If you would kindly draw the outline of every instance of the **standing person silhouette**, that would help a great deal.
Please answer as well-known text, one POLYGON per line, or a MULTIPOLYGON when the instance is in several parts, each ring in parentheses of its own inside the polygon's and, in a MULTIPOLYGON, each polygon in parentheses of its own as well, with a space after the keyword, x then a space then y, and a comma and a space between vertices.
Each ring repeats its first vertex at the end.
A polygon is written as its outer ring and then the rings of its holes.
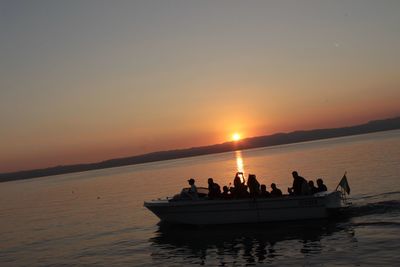
POLYGON ((293 171, 292 173, 293 179, 293 184, 291 188, 288 188, 288 193, 291 195, 298 196, 303 195, 307 195, 309 192, 308 184, 305 178, 299 176, 297 171, 293 171))

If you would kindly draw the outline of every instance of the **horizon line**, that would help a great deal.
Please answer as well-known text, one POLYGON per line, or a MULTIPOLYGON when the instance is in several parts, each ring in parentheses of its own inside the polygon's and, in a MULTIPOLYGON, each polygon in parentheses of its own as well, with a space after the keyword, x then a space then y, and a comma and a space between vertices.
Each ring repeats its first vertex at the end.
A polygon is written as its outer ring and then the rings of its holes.
MULTIPOLYGON (((344 128, 355 127, 378 121, 388 120, 400 118, 400 114, 398 116, 383 118, 382 119, 370 120, 364 123, 355 124, 332 128, 316 128, 308 130, 297 130, 286 132, 277 132, 272 134, 247 137, 237 141, 228 141, 220 143, 211 144, 207 145, 173 149, 153 151, 148 153, 132 155, 130 156, 111 158, 99 161, 91 162, 84 162, 80 163, 63 165, 64 164, 50 166, 48 167, 32 169, 27 169, 8 172, 0 173, 0 176, 4 176, 14 174, 30 172, 35 171, 48 170, 56 168, 65 167, 81 166, 90 165, 100 164, 112 161, 127 159, 135 157, 148 156, 153 154, 173 152, 182 151, 193 149, 205 148, 219 145, 238 144, 243 143, 252 139, 260 138, 265 137, 269 137, 281 134, 292 134, 296 133, 323 130, 343 129, 344 128)), ((313 140, 328 139, 326 138, 318 138, 313 140)), ((268 145, 264 146, 258 146, 263 147, 275 146, 273 145, 268 145)), ((135 163, 131 164, 125 164, 128 165, 133 165, 141 163, 135 163)), ((152 161, 163 161, 168 159, 162 160, 156 160, 152 161)), ((227 151, 223 151, 220 153, 229 152, 227 151)), ((300 143, 298 142, 291 142, 294 143, 300 143)), ((213 153, 207 153, 210 154, 215 154, 213 153)), ((199 156, 198 154, 194 156, 199 156)), ((189 155, 185 157, 190 157, 189 155)), ((185 158, 184 156, 180 158, 185 158)), ((152 162, 151 160, 147 162, 152 162)), ((147 163, 146 161, 142 163, 147 163)), ((245 150, 245 148, 241 150, 245 150)))

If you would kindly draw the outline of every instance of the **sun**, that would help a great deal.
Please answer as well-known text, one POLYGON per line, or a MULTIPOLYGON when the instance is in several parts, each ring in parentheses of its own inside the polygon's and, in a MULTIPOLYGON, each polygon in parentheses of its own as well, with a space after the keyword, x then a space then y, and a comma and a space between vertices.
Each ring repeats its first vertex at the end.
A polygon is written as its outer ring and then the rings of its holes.
POLYGON ((239 133, 236 133, 232 134, 232 140, 234 141, 238 141, 242 138, 241 137, 239 133))

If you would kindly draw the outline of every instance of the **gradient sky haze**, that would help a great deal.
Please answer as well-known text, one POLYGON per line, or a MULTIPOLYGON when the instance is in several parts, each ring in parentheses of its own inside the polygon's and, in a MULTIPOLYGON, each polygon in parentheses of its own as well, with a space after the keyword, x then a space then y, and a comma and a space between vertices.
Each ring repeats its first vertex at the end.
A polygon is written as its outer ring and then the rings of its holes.
POLYGON ((280 1, 177 1, 167 0, 151 1, 8 1, 0 0, 0 172, 4 172, 77 163, 91 162, 161 150, 189 147, 226 142, 235 131, 246 137, 296 130, 342 126, 364 123, 370 120, 400 115, 400 1, 280 1))

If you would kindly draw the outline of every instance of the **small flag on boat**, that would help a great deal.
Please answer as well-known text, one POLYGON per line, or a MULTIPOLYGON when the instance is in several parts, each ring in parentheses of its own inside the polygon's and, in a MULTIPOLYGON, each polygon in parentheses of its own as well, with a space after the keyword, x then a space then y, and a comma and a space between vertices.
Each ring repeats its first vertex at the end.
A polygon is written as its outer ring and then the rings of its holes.
POLYGON ((340 181, 338 186, 341 186, 346 193, 349 194, 350 194, 350 187, 347 180, 346 173, 345 173, 341 180, 342 181, 340 181))

